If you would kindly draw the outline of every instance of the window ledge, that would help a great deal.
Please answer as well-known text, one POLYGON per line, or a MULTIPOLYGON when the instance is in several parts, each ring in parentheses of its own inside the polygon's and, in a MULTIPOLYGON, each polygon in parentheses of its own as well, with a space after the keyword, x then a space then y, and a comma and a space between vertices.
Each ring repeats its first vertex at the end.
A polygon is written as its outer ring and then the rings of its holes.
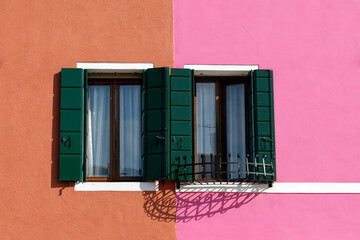
POLYGON ((159 183, 157 182, 76 182, 74 190, 77 191, 158 191, 159 187, 159 183))
POLYGON ((221 183, 217 182, 215 183, 204 183, 182 184, 180 185, 180 189, 177 189, 177 192, 232 192, 255 193, 266 193, 275 194, 279 193, 304 194, 315 194, 313 193, 324 194, 332 193, 336 194, 341 193, 360 194, 360 183, 320 183, 322 182, 314 183, 279 183, 275 182, 272 187, 269 187, 268 184, 250 183, 230 183, 223 182, 221 183))

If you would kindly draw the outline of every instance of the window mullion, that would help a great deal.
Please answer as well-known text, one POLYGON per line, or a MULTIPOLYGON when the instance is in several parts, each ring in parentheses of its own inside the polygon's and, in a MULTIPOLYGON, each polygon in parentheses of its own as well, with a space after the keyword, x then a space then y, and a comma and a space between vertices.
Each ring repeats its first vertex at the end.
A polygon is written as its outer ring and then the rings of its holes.
POLYGON ((225 161, 224 160, 223 147, 222 131, 221 131, 223 127, 222 116, 222 92, 220 80, 216 79, 215 84, 216 107, 216 144, 217 160, 218 164, 217 171, 217 180, 221 180, 219 179, 222 178, 221 174, 222 166, 221 162, 225 161), (222 156, 221 160, 220 158, 220 153, 222 156))
POLYGON ((115 102, 114 95, 114 89, 113 85, 110 85, 110 170, 109 168, 110 181, 114 180, 113 179, 114 174, 113 173, 114 169, 113 164, 114 157, 114 153, 113 153, 115 148, 114 147, 114 120, 114 106, 115 102))
POLYGON ((120 139, 119 135, 120 119, 120 113, 119 108, 120 104, 119 89, 119 84, 115 84, 114 87, 114 95, 115 99, 114 110, 114 121, 115 125, 114 134, 114 139, 115 137, 114 144, 115 148, 114 155, 114 159, 113 163, 114 169, 114 176, 115 180, 119 180, 120 174, 119 175, 120 163, 120 139))
POLYGON ((110 139, 111 144, 110 155, 110 181, 114 181, 116 178, 116 174, 115 170, 116 168, 115 164, 116 156, 116 146, 117 142, 116 135, 116 108, 117 102, 116 91, 116 87, 113 83, 113 85, 111 85, 111 103, 110 120, 111 124, 110 131, 110 135, 111 141, 110 139))

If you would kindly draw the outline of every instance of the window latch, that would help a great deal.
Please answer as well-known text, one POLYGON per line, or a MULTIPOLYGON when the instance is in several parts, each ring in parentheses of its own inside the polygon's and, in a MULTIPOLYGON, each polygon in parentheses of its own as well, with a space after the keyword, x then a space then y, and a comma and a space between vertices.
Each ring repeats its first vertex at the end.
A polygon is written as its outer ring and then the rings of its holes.
POLYGON ((268 143, 270 143, 270 145, 272 141, 271 139, 267 137, 264 137, 260 140, 262 140, 260 144, 261 150, 267 150, 268 146, 267 142, 268 143))
POLYGON ((61 142, 61 143, 65 146, 69 148, 70 151, 71 147, 71 135, 69 134, 67 139, 63 136, 62 135, 61 142))
POLYGON ((156 142, 159 143, 161 141, 165 141, 165 137, 161 136, 156 136, 156 142))
POLYGON ((161 141, 162 143, 162 140, 165 144, 165 137, 161 136, 157 136, 155 137, 156 139, 156 146, 158 147, 161 141))

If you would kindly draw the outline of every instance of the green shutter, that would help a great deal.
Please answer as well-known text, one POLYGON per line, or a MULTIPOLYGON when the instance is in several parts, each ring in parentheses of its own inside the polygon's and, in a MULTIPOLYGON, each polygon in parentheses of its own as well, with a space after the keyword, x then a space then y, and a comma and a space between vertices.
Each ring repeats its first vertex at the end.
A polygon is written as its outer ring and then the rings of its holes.
POLYGON ((167 179, 169 155, 169 121, 170 117, 169 106, 169 68, 154 68, 145 70, 142 91, 142 116, 143 132, 142 136, 143 156, 143 176, 145 181, 160 180, 167 179))
POLYGON ((194 160, 193 158, 194 154, 194 104, 194 82, 193 71, 189 69, 171 69, 170 86, 170 142, 171 153, 170 156, 170 162, 171 180, 179 180, 183 181, 186 180, 193 181, 193 176, 194 167, 192 164, 194 160), (179 162, 181 166, 179 170, 179 162))
MULTIPOLYGON (((251 170, 260 173, 257 175, 251 175, 251 178, 255 178, 262 180, 271 180, 271 176, 268 176, 264 179, 264 175, 260 174, 264 172, 263 161, 264 156, 266 155, 265 164, 269 164, 272 163, 275 176, 273 180, 276 180, 275 163, 275 142, 274 119, 274 110, 273 87, 273 74, 272 70, 255 70, 251 72, 251 79, 248 90, 249 116, 248 125, 249 123, 249 147, 250 161, 253 162, 257 155, 257 169, 252 165, 251 170)), ((267 173, 271 173, 271 167, 267 166, 265 168, 267 173)))
POLYGON ((83 137, 84 131, 84 69, 77 69, 63 68, 61 72, 61 84, 60 117, 60 145, 59 168, 59 181, 81 181, 83 176, 82 172, 84 147, 83 137))

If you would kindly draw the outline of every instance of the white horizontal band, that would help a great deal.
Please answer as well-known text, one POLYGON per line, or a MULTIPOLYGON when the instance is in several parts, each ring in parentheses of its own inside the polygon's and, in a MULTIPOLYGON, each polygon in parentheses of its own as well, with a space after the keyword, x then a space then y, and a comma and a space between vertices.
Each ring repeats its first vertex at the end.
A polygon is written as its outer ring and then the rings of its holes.
POLYGON ((190 65, 184 65, 184 68, 187 68, 197 70, 202 70, 221 71, 249 71, 258 69, 260 67, 257 65, 192 65, 188 64, 190 65))
POLYGON ((259 65, 184 65, 184 68, 194 69, 194 75, 197 76, 243 76, 248 75, 249 71, 259 69, 259 65))
POLYGON ((273 183, 273 187, 270 187, 266 184, 239 183, 232 184, 231 182, 227 184, 223 182, 224 183, 210 183, 208 184, 204 183, 200 184, 200 183, 180 185, 182 186, 176 191, 181 192, 236 192, 269 193, 310 193, 347 193, 360 194, 360 183, 273 183))
POLYGON ((159 186, 158 182, 87 182, 81 183, 83 182, 76 182, 74 190, 77 191, 158 191, 159 187, 159 186))
MULTIPOLYGON (((207 183, 182 184, 176 192, 227 192, 270 193, 274 194, 279 193, 300 193, 304 194, 308 193, 317 194, 315 193, 326 194, 336 193, 345 194, 360 194, 360 183, 273 183, 273 187, 270 187, 266 184, 240 183, 228 183, 224 182, 222 183, 213 183, 205 184, 207 183)), ((159 187, 158 182, 84 182, 86 183, 76 182, 74 191, 158 191, 159 187)))
POLYGON ((77 68, 88 69, 89 73, 114 73, 112 72, 119 73, 141 73, 143 70, 154 67, 154 63, 110 63, 100 62, 96 63, 84 62, 81 62, 77 63, 77 68))

